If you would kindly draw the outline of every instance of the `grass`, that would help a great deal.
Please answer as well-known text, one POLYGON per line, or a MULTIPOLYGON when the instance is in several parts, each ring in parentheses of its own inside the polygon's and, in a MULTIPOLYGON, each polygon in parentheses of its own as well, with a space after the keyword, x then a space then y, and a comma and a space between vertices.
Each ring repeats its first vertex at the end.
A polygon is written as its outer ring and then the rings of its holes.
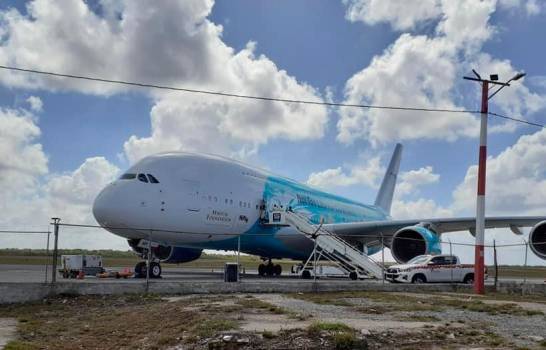
POLYGON ((399 318, 401 321, 420 322, 438 322, 442 321, 437 317, 435 316, 417 315, 410 315, 406 316, 403 316, 399 318))
POLYGON ((149 296, 130 295, 126 296, 85 296, 48 299, 44 302, 3 306, 0 310, 0 317, 18 318, 18 339, 10 343, 8 349, 15 350, 40 349, 45 348, 61 350, 79 348, 107 349, 118 348, 164 348, 171 345, 196 341, 204 337, 210 337, 219 332, 238 328, 239 322, 228 313, 209 311, 205 309, 194 310, 196 305, 191 298, 174 302, 167 302, 153 295, 149 296))
POLYGON ((8 342, 3 349, 6 350, 35 350, 39 349, 38 347, 29 343, 21 341, 15 340, 8 342))
POLYGON ((338 323, 318 322, 314 322, 307 328, 308 332, 312 334, 318 334, 322 331, 331 332, 343 332, 350 331, 353 329, 352 328, 342 323, 338 323))
MULTIPOLYGON (((0 249, 0 264, 15 265, 43 265, 51 263, 51 256, 47 256, 44 250, 16 249, 0 249)), ((92 255, 101 255, 103 258, 103 265, 106 267, 123 267, 127 266, 132 267, 141 259, 132 252, 128 251, 98 250, 99 251, 76 250, 60 250, 58 255, 77 255, 81 254, 92 255)), ((230 255, 210 254, 204 253, 199 259, 189 262, 181 264, 165 264, 164 267, 174 266, 178 266, 190 268, 223 268, 226 262, 236 262, 236 255, 230 255)), ((240 262, 243 266, 249 269, 257 269, 258 265, 264 262, 256 256, 240 255, 240 262)), ((291 266, 300 263, 296 261, 286 259, 274 262, 280 264, 285 272, 290 270, 291 266)))
POLYGON ((277 314, 288 314, 289 312, 285 309, 264 301, 251 297, 250 298, 247 296, 236 301, 237 304, 242 306, 246 308, 250 308, 266 310, 272 313, 277 314))
POLYGON ((361 312, 366 313, 379 314, 391 312, 410 311, 410 312, 421 311, 441 311, 447 308, 461 309, 476 312, 482 312, 494 315, 503 315, 526 316, 543 315, 542 311, 525 309, 514 303, 490 304, 477 299, 463 299, 451 297, 433 296, 424 298, 405 295, 401 297, 395 294, 384 292, 326 292, 324 293, 306 293, 290 294, 291 297, 308 301, 320 304, 327 304, 352 307, 361 312), (357 306, 346 299, 360 299, 367 299, 375 303, 371 306, 357 306))
POLYGON ((358 338, 354 329, 343 323, 319 322, 313 322, 307 329, 308 334, 312 337, 316 337, 325 332, 327 333, 327 337, 331 338, 335 349, 345 350, 346 349, 367 349, 367 341, 358 338))
POLYGON ((203 338, 210 337, 216 333, 222 331, 232 330, 238 328, 238 323, 232 320, 222 319, 205 319, 198 322, 193 326, 193 332, 198 336, 203 338))

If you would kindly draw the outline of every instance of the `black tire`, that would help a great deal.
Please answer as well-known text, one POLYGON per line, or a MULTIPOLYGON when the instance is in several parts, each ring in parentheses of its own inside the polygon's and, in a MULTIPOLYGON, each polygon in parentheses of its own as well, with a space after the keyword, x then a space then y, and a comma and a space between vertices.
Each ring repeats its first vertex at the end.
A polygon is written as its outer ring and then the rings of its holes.
POLYGON ((143 261, 138 263, 135 266, 134 273, 135 271, 135 278, 146 278, 146 262, 143 261))
POLYGON ((413 276, 412 281, 412 283, 416 284, 420 284, 428 282, 427 281, 425 276, 421 274, 416 274, 418 275, 413 276))
POLYGON ((356 280, 358 279, 358 275, 355 271, 351 271, 349 274, 349 278, 352 280, 356 280))
POLYGON ((473 284, 474 282, 474 274, 472 273, 470 273, 466 275, 465 276, 463 280, 463 283, 468 284, 473 284))
POLYGON ((266 274, 266 265, 262 264, 260 264, 258 268, 258 274, 261 276, 265 276, 266 274))
POLYGON ((265 265, 266 269, 266 275, 269 276, 273 276, 274 274, 274 265, 271 263, 267 263, 269 264, 265 265))
POLYGON ((161 278, 162 269, 161 268, 160 264, 157 262, 151 262, 150 265, 149 277, 152 278, 161 278))
POLYGON ((301 275, 301 278, 304 279, 309 279, 311 278, 311 274, 309 270, 304 270, 301 275))
POLYGON ((282 266, 278 264, 276 265, 274 265, 273 270, 273 274, 276 276, 280 276, 282 272, 282 266))

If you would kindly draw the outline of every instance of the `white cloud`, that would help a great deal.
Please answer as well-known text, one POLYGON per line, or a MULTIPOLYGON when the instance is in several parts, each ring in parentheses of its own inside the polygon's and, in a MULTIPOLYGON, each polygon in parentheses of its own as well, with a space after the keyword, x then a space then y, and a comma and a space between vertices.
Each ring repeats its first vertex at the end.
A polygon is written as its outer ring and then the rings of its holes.
POLYGON ((380 160, 378 156, 369 160, 365 166, 354 166, 350 168, 348 174, 344 173, 341 167, 333 168, 318 172, 314 172, 310 174, 306 182, 308 184, 317 187, 328 189, 339 187, 344 187, 358 184, 362 184, 374 188, 378 188, 378 182, 384 173, 384 169, 380 164, 380 160))
MULTIPOLYGON (((62 174, 49 174, 47 157, 38 141, 40 130, 36 122, 36 117, 26 110, 0 109, 0 191, 2 200, 0 202, 0 227, 5 230, 15 229, 46 230, 52 216, 61 217, 64 222, 95 224, 90 209, 93 199, 104 186, 114 178, 119 169, 101 157, 89 158, 75 171, 62 174)), ((125 241, 102 230, 78 230, 62 227, 61 247, 98 248, 111 248, 126 249, 125 241)), ((45 236, 31 235, 4 234, 0 238, 0 246, 11 247, 45 248, 45 236)))
POLYGON ((441 13, 440 0, 396 0, 392 1, 378 0, 343 0, 344 3, 347 7, 346 18, 353 22, 358 21, 362 21, 370 25, 373 25, 382 22, 389 22, 395 30, 406 30, 414 28, 420 22, 437 18, 441 13))
MULTIPOLYGON (((488 22, 495 9, 496 1, 490 0, 477 2, 469 0, 459 1, 442 0, 440 4, 441 13, 437 15, 439 20, 434 35, 416 35, 404 33, 380 55, 374 57, 370 65, 353 75, 347 82, 345 88, 345 102, 353 104, 367 104, 389 106, 407 106, 429 108, 466 109, 460 103, 464 98, 461 76, 465 74, 469 67, 483 67, 483 74, 497 72, 504 75, 516 71, 508 61, 497 60, 479 52, 484 42, 492 37, 496 29, 488 22)), ((429 138, 453 141, 461 137, 476 137, 478 133, 477 117, 467 114, 407 112, 389 110, 340 108, 340 118, 337 125, 339 142, 350 143, 358 139, 366 139, 373 145, 394 141, 429 138)), ((545 107, 544 98, 531 92, 521 81, 512 91, 495 101, 504 113, 534 112, 545 107)), ((504 123, 491 128, 491 132, 512 132, 517 127, 512 123, 504 123)), ((403 6, 397 1, 383 1, 381 6, 403 6)), ((348 9, 348 15, 354 10, 352 1, 348 9)), ((372 2, 364 1, 367 5, 371 6, 372 2)), ((467 82, 463 89, 469 90, 467 82)))
MULTIPOLYGON (((23 196, 37 186, 36 178, 47 173, 47 158, 44 153, 40 144, 34 142, 40 135, 40 130, 35 123, 34 116, 25 110, 0 109, 0 191, 4 196, 13 195, 17 192, 23 196)), ((1 201, 2 205, 7 205, 9 201, 1 201)))
POLYGON ((450 208, 446 208, 439 205, 432 199, 419 198, 415 200, 402 200, 398 199, 393 201, 393 205, 391 210, 391 214, 394 219, 424 219, 442 217, 452 217, 454 213, 450 208))
MULTIPOLYGON (((544 215, 546 211, 546 205, 544 201, 546 194, 546 165, 544 161, 546 157, 546 131, 542 130, 530 135, 521 136, 515 144, 507 148, 497 156, 489 157, 487 163, 487 190, 486 209, 488 215, 504 215, 525 214, 544 215)), ((453 207, 460 212, 474 213, 475 201, 477 166, 471 166, 468 170, 463 181, 453 193, 454 201, 453 207)))
MULTIPOLYGON (((225 44, 221 37, 223 28, 207 19, 213 4, 210 0, 167 1, 160 3, 145 1, 103 1, 101 15, 97 15, 82 1, 35 0, 28 5, 28 16, 13 10, 0 13, 0 29, 4 34, 0 44, 0 63, 28 68, 157 84, 236 93, 321 101, 320 92, 307 84, 299 82, 264 56, 255 56, 255 43, 249 43, 246 48, 238 52, 225 44)), ((258 147, 273 138, 296 140, 319 138, 323 135, 327 120, 327 111, 325 107, 217 97, 184 93, 167 93, 156 90, 137 90, 147 93, 155 99, 155 105, 151 112, 152 134, 148 137, 131 137, 124 146, 126 157, 132 161, 159 150, 195 150, 242 156, 255 153, 258 147)), ((64 89, 105 95, 128 90, 126 86, 54 78, 25 74, 14 73, 1 75, 3 83, 10 86, 52 89, 64 89)))
POLYGON ((30 107, 30 109, 34 112, 41 112, 43 108, 43 103, 41 99, 39 97, 35 96, 31 96, 27 98, 26 102, 29 103, 30 107))
MULTIPOLYGON (((490 100, 490 110, 497 106, 503 112, 512 117, 527 119, 524 115, 530 115, 546 107, 546 96, 531 92, 525 84, 525 78, 511 83, 510 87, 505 88, 497 95, 490 100)), ((479 54, 472 65, 479 71, 484 72, 496 73, 502 81, 506 81, 513 77, 518 71, 514 68, 509 60, 504 60, 496 59, 487 54, 479 54)))
POLYGON ((422 168, 401 173, 400 178, 401 181, 397 184, 396 193, 398 197, 402 197, 402 196, 417 192, 419 187, 439 182, 440 175, 433 172, 432 166, 427 166, 422 168))

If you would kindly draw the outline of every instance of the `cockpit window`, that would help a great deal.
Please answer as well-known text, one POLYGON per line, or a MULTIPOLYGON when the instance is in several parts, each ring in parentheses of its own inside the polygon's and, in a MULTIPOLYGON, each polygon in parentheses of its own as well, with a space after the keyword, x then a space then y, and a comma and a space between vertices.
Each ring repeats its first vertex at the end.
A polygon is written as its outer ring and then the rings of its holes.
POLYGON ((143 182, 148 183, 148 179, 147 179, 145 174, 138 174, 138 180, 143 182))
POLYGON ((136 174, 132 173, 127 173, 123 174, 120 178, 120 180, 129 180, 134 179, 136 178, 136 174))
POLYGON ((148 178, 150 183, 159 183, 159 182, 153 175, 149 174, 147 174, 148 178))

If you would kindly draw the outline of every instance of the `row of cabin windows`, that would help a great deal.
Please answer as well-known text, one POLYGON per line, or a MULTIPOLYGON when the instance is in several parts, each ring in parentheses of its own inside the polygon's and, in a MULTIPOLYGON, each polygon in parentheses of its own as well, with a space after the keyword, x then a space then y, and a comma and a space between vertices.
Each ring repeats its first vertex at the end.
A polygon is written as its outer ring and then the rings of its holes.
MULTIPOLYGON (((206 196, 202 196, 203 201, 204 200, 207 200, 211 202, 213 201, 216 203, 218 202, 218 198, 217 196, 213 196, 210 195, 206 196)), ((251 206, 252 206, 250 202, 240 201, 239 202, 239 207, 246 208, 251 208, 251 206)), ((233 205, 234 202, 233 199, 224 198, 226 199, 224 201, 226 205, 233 205)), ((256 205, 256 209, 259 209, 259 207, 260 206, 256 205)))
POLYGON ((120 178, 120 180, 131 180, 136 178, 140 181, 146 183, 151 183, 156 184, 160 182, 152 175, 150 174, 145 174, 141 173, 137 174, 131 173, 125 173, 127 174, 123 174, 120 178))

